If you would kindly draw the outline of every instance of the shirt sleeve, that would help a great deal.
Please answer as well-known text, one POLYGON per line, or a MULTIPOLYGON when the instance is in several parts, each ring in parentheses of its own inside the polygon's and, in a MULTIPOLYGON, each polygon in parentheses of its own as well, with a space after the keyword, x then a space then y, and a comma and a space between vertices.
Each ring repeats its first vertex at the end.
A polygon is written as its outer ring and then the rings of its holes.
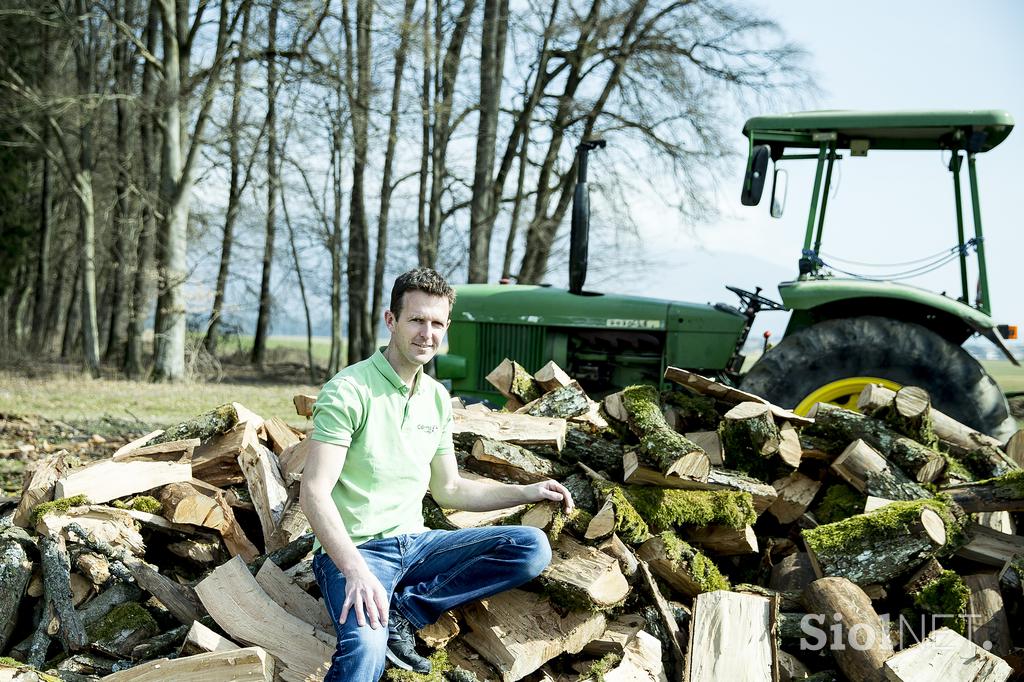
POLYGON ((441 438, 437 449, 434 458, 446 455, 455 455, 455 450, 453 440, 452 425, 453 427, 453 416, 450 399, 445 393, 442 405, 441 426, 441 438))
POLYGON ((364 403, 354 382, 346 377, 339 377, 327 383, 320 392, 313 408, 313 419, 314 429, 312 439, 325 443, 348 447, 351 443, 353 436, 363 427, 365 415, 364 403))

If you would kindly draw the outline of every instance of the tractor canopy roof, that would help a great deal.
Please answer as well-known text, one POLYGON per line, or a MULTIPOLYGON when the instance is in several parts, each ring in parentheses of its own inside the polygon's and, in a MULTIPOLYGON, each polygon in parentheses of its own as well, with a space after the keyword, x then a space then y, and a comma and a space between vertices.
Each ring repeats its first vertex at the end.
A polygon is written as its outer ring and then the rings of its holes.
POLYGON ((988 151, 1003 141, 1010 133, 1015 122, 1008 112, 997 110, 937 111, 898 111, 866 112, 847 110, 834 110, 758 116, 748 119, 742 132, 750 138, 752 145, 769 144, 776 149, 790 147, 817 149, 824 142, 835 140, 837 149, 850 148, 851 144, 862 149, 911 150, 960 149, 976 152, 988 151))

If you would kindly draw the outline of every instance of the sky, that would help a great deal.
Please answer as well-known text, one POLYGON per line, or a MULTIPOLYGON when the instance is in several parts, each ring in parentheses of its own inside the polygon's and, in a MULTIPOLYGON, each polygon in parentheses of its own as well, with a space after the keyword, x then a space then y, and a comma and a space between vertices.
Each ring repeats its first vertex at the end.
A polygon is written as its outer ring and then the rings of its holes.
MULTIPOLYGON (((1012 113, 1018 126, 998 148, 978 156, 979 187, 992 311, 998 322, 1024 325, 1024 281, 1021 270, 1024 242, 1020 203, 1024 173, 1024 1, 986 0, 969 3, 944 1, 850 2, 790 0, 762 4, 764 15, 775 19, 788 37, 808 51, 807 64, 820 89, 810 103, 788 109, 1001 109, 1012 113)), ((638 195, 632 203, 640 230, 640 246, 650 266, 630 277, 588 277, 587 288, 696 302, 736 301, 725 284, 750 289, 759 286, 778 301, 777 283, 796 277, 814 174, 814 162, 788 162, 789 184, 785 216, 777 220, 768 216, 768 187, 760 207, 742 207, 739 202, 744 160, 740 156, 731 177, 722 177, 717 219, 693 229, 665 217, 671 213, 652 192, 638 195)), ((956 222, 948 153, 932 152, 870 152, 867 158, 843 159, 829 202, 821 251, 851 260, 874 263, 896 263, 929 256, 956 244, 956 222)), ((957 296, 961 285, 955 264, 911 284, 957 296)), ((788 313, 762 313, 752 335, 767 329, 778 339, 785 327, 788 313)), ((735 127, 737 152, 746 155, 741 115, 735 127)), ((969 237, 974 233, 966 205, 965 228, 969 237)), ((968 270, 971 289, 976 285, 976 269, 968 270)), ((966 203, 968 186, 965 167, 962 181, 966 203)), ((749 111, 746 115, 781 112, 749 111)))

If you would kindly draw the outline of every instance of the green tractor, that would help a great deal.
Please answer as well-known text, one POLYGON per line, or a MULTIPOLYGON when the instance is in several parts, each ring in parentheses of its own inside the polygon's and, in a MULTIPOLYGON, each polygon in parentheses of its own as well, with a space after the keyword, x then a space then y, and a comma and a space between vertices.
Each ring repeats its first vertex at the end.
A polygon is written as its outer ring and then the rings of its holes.
MULTIPOLYGON (((470 398, 502 400, 484 378, 505 357, 515 359, 532 372, 553 359, 595 397, 637 382, 660 384, 667 365, 693 370, 768 398, 772 402, 804 414, 815 402, 830 402, 853 408, 864 385, 878 383, 893 389, 912 384, 927 389, 936 408, 977 429, 1004 440, 1017 428, 999 386, 961 346, 976 333, 986 337, 1017 365, 1002 339, 1015 337, 1016 328, 997 324, 991 316, 976 169, 976 155, 998 146, 1012 131, 1013 117, 1001 111, 863 113, 836 111, 753 117, 742 129, 750 145, 741 202, 747 206, 760 203, 771 162, 807 159, 817 163, 798 278, 779 284, 780 304, 754 292, 727 286, 740 298, 739 306, 700 304, 585 291, 589 207, 586 181, 588 153, 605 145, 601 140, 586 141, 577 148, 577 182, 573 208, 568 291, 543 285, 475 284, 459 286, 446 355, 437 357, 437 377, 451 381, 453 392, 470 398), (845 151, 855 158, 877 150, 949 150, 956 210, 957 245, 929 260, 913 264, 911 275, 959 260, 961 296, 953 298, 902 283, 843 274, 821 257, 822 234, 833 170, 845 151), (784 338, 743 374, 743 348, 756 315, 763 310, 791 310, 784 338), (965 159, 969 181, 974 237, 965 238, 960 176, 965 159), (972 304, 968 284, 968 256, 976 257, 977 294, 972 304)), ((782 200, 777 166, 772 181, 771 215, 780 217, 782 200)))

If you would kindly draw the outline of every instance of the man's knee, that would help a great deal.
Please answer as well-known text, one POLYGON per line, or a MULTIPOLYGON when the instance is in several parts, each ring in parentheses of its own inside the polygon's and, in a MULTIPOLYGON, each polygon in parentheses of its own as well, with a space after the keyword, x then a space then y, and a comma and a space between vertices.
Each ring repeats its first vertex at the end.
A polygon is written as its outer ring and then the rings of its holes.
MULTIPOLYGON (((353 672, 357 671, 368 679, 372 671, 382 672, 385 664, 388 630, 386 625, 375 630, 367 625, 357 627, 353 614, 349 613, 349 621, 341 627, 341 636, 338 640, 334 660, 341 670, 353 672)), ((352 680, 360 679, 357 675, 352 680)))
POLYGON ((522 548, 522 561, 521 568, 526 580, 536 577, 547 567, 551 560, 551 550, 547 535, 538 528, 522 526, 516 528, 514 539, 515 546, 522 548))

